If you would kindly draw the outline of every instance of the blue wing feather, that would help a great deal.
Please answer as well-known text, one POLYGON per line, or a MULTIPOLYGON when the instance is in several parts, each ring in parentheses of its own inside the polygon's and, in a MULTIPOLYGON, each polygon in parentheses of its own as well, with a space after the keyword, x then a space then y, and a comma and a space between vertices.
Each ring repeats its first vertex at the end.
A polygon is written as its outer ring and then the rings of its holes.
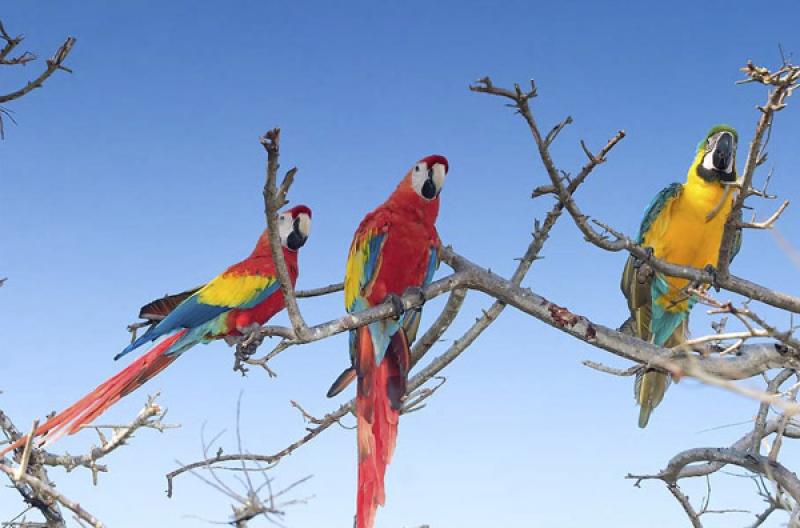
MULTIPOLYGON (((200 292, 197 292, 186 299, 157 324, 151 327, 147 331, 114 357, 115 360, 146 343, 183 328, 197 329, 204 328, 197 331, 203 334, 207 333, 206 324, 214 322, 218 317, 232 309, 250 309, 264 301, 279 289, 280 283, 276 280, 250 300, 237 306, 229 306, 209 304, 199 300, 200 292)), ((183 337, 180 342, 193 341, 195 338, 190 339, 190 333, 183 337)), ((179 343, 177 341, 170 350, 176 349, 179 343)))
POLYGON ((195 328, 217 317, 231 308, 227 307, 211 305, 199 302, 197 292, 180 304, 162 320, 134 341, 113 358, 116 360, 147 342, 152 341, 181 328, 195 328))
POLYGON ((438 249, 435 247, 431 247, 429 250, 429 260, 427 269, 426 274, 423 281, 422 287, 429 285, 432 281, 435 273, 438 268, 440 263, 439 258, 438 249))

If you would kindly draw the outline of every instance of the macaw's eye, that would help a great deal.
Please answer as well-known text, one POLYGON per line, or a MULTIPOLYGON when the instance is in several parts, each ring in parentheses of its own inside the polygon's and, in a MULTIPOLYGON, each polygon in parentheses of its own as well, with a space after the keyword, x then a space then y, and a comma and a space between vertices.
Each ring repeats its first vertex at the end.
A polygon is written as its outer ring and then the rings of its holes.
POLYGON ((415 168, 415 172, 419 172, 420 170, 420 169, 419 165, 416 165, 415 168))

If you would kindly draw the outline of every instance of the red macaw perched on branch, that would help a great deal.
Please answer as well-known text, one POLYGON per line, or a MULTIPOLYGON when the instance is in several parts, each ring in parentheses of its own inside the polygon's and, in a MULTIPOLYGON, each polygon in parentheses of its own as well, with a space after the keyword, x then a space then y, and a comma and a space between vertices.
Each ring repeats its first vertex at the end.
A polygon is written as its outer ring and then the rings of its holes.
POLYGON ((390 299, 397 307, 398 319, 375 322, 350 332, 350 354, 352 365, 339 376, 328 392, 329 397, 336 395, 357 376, 356 410, 358 435, 358 455, 357 528, 369 528, 373 526, 377 506, 385 504, 384 476, 395 446, 399 414, 405 394, 410 361, 409 346, 416 336, 420 315, 419 311, 404 313, 399 298, 408 288, 418 289, 430 283, 438 264, 439 238, 434 224, 439 210, 439 196, 448 168, 448 162, 443 156, 433 155, 420 160, 408 173, 385 203, 366 216, 355 233, 347 262, 345 282, 345 302, 348 313, 357 312, 390 299))
MULTIPOLYGON (((164 369, 186 350, 199 343, 206 343, 219 338, 238 336, 263 324, 285 307, 269 245, 268 234, 265 229, 250 257, 230 267, 207 284, 190 294, 175 307, 164 307, 165 317, 115 357, 117 359, 144 344, 166 336, 159 344, 67 409, 49 419, 35 431, 35 436, 44 435, 43 445, 52 443, 65 434, 73 434, 86 424, 91 422, 113 404, 139 387, 164 369)), ((304 244, 310 232, 311 212, 308 207, 300 205, 279 214, 279 233, 290 278, 294 285, 298 274, 298 251, 304 244)), ((23 444, 27 438, 23 438, 0 451, 0 457, 23 444)), ((160 304, 156 301, 148 305, 142 310, 160 304)))

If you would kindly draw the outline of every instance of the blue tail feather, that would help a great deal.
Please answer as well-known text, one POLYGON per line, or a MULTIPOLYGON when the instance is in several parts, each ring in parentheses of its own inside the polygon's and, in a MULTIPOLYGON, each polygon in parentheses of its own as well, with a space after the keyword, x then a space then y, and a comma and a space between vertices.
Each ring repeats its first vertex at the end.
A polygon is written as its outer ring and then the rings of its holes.
POLYGON ((682 324, 687 317, 689 312, 697 300, 693 297, 688 298, 686 310, 675 312, 665 310, 656 300, 667 294, 670 287, 662 275, 658 273, 652 282, 651 288, 652 308, 650 326, 653 343, 659 346, 663 346, 678 326, 682 324))
POLYGON ((146 332, 131 343, 113 358, 115 361, 146 343, 154 340, 161 336, 162 332, 157 332, 158 325, 153 325, 146 332))
MULTIPOLYGON (((173 343, 161 353, 166 356, 170 355, 179 354, 197 344, 204 341, 203 336, 208 329, 204 326, 189 331, 179 339, 173 343)), ((113 358, 117 360, 148 341, 152 341, 162 336, 166 332, 157 332, 157 335, 152 335, 156 332, 150 332, 154 329, 151 326, 151 329, 128 346, 113 358)))

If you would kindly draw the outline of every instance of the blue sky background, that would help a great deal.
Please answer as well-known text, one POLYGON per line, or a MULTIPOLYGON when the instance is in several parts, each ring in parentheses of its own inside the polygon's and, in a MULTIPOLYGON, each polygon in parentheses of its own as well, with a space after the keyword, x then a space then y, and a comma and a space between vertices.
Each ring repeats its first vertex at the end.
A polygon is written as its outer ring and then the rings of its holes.
MULTIPOLYGON (((633 235, 647 201, 663 186, 684 179, 695 146, 711 125, 726 121, 741 130, 740 166, 765 94, 763 87, 734 85, 747 58, 771 66, 779 63, 778 45, 800 54, 796 1, 756 2, 579 3, 485 2, 161 2, 5 2, 0 16, 10 32, 27 34, 27 47, 45 57, 69 34, 79 39, 68 62, 75 74, 57 74, 40 90, 10 105, 17 120, 0 143, 0 276, 10 277, 0 293, 1 405, 23 429, 50 410, 63 408, 123 366, 110 360, 129 339, 125 329, 144 301, 201 283, 247 254, 263 227, 262 198, 265 156, 257 136, 276 124, 283 128, 283 166, 301 168, 290 198, 314 209, 314 231, 301 256, 301 288, 341 281, 349 239, 361 217, 384 199, 414 161, 433 152, 447 155, 451 166, 438 225, 443 239, 477 262, 508 275, 529 241, 532 222, 550 208, 550 199, 529 200, 530 189, 546 180, 523 123, 497 100, 468 92, 467 83, 486 74, 502 85, 535 77, 541 94, 533 106, 543 130, 571 114, 575 120, 552 148, 560 168, 575 172, 584 161, 579 139, 597 149, 621 127, 629 135, 579 192, 583 209, 633 235)), ((388 504, 377 516, 380 527, 461 527, 682 526, 684 513, 661 484, 633 487, 624 474, 659 470, 681 448, 728 445, 746 431, 747 424, 704 433, 708 429, 752 419, 755 403, 687 380, 672 388, 645 431, 637 430, 631 380, 611 377, 580 366, 585 358, 621 366, 625 363, 509 309, 445 374, 449 380, 423 411, 403 418, 395 457, 387 477, 388 504)), ((209 433, 228 428, 221 445, 233 452, 236 397, 243 391, 243 432, 248 450, 271 454, 303 434, 305 424, 288 402, 293 398, 320 416, 352 395, 328 402, 323 393, 347 362, 345 335, 284 353, 274 364, 277 380, 254 370, 246 379, 231 371, 233 352, 220 342, 192 350, 154 381, 106 414, 102 423, 128 421, 157 389, 179 431, 139 433, 129 446, 105 460, 111 470, 95 489, 87 472, 52 472, 60 488, 112 526, 203 526, 195 517, 224 522, 230 512, 226 498, 188 475, 176 481, 175 498, 166 499, 164 475, 180 461, 200 458, 200 427, 206 421, 209 433)), ((524 285, 609 327, 618 325, 627 314, 617 283, 625 257, 589 247, 565 217, 524 285)), ((276 487, 314 475, 294 496, 315 496, 308 504, 290 509, 284 523, 292 527, 350 526, 355 505, 355 433, 335 427, 275 468, 276 487)), ((749 233, 733 269, 753 280, 797 294, 797 269, 770 233, 749 233)), ((791 106, 777 117, 767 166, 776 168, 772 191, 789 198, 798 195, 800 109, 791 106)), ((749 481, 715 475, 713 505, 762 509, 749 481)), ((343 313, 340 296, 302 302, 307 321, 322 322, 343 313)), ((474 292, 440 348, 459 336, 490 301, 474 292)), ((792 205, 779 223, 782 235, 797 248, 800 213, 792 205)), ((21 72, 2 71, 1 92, 39 71, 34 63, 21 72)), ((4 520, 20 509, 15 491, 0 493, 0 517, 4 520)), ((82 451, 96 439, 88 431, 61 444, 72 453, 82 451)), ((751 516, 707 518, 707 526, 746 525, 751 516)), ((709 326, 697 309, 693 333, 702 335, 709 326)), ((787 445, 784 462, 798 468, 798 451, 787 445)), ((693 500, 703 497, 704 482, 688 487, 693 500)), ((774 204, 756 203, 768 215, 774 204)), ((428 306, 426 321, 441 303, 428 306)))

